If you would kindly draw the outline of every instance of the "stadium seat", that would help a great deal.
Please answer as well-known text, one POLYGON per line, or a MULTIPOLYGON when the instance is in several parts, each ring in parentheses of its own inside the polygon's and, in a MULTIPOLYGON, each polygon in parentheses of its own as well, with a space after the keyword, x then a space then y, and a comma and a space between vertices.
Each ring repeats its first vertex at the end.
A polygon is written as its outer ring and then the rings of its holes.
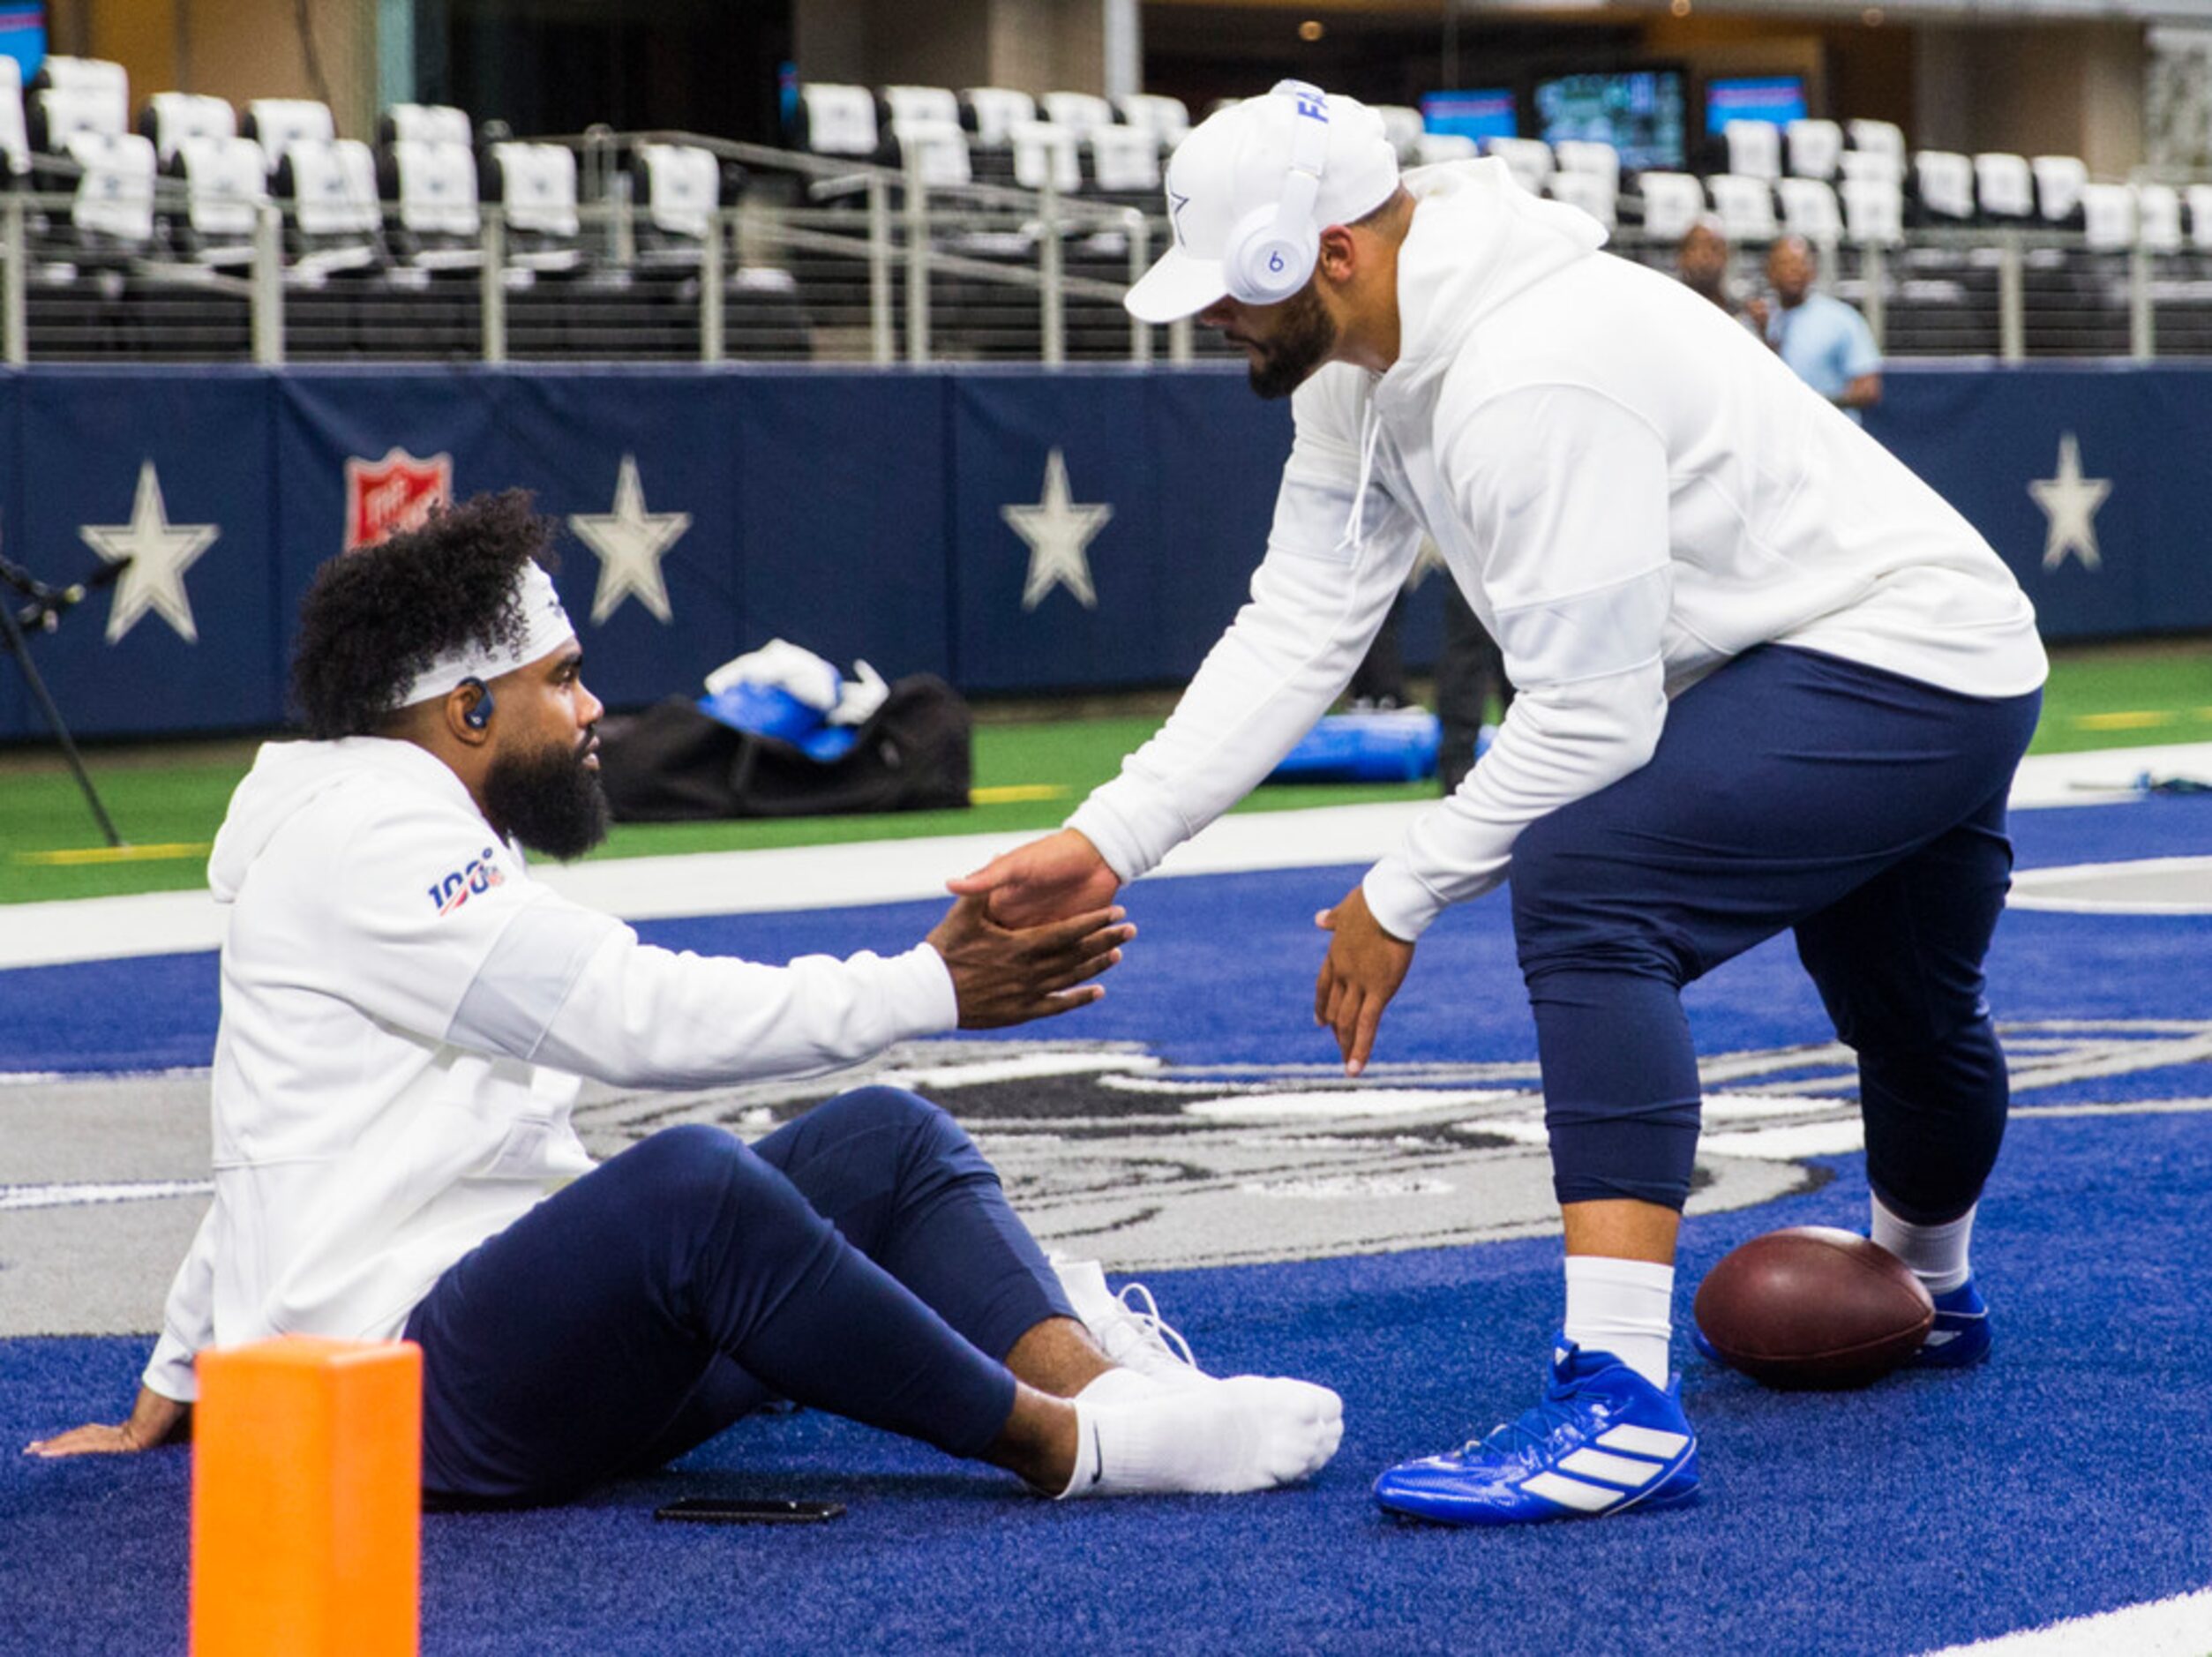
POLYGON ((1833 183, 1839 171, 1844 140, 1842 127, 1832 120, 1803 119, 1788 122, 1783 130, 1787 176, 1833 183))
MULTIPOLYGON (((1482 140, 1483 154, 1502 160, 1517 182, 1532 193, 1541 194, 1544 184, 1555 169, 1551 146, 1541 139, 1494 137, 1482 140)), ((1418 154, 1419 139, 1413 147, 1418 154)))
POLYGON ((2096 251, 2115 251, 2133 248, 2136 235, 2136 198, 2131 187, 2126 184, 2091 183, 2083 184, 2081 199, 2084 216, 2084 229, 2089 249, 2096 251))
POLYGON ((1878 155, 1886 158, 1895 174, 1901 177, 1906 169, 1907 151, 1902 130, 1893 124, 1875 120, 1854 119, 1846 124, 1845 130, 1851 153, 1878 155))
POLYGON ((69 216, 81 252, 144 252, 153 242, 154 184, 157 169, 153 144, 140 135, 86 131, 71 137, 66 152, 80 171, 69 216))
POLYGON ((964 126, 973 134, 976 144, 991 149, 1007 149, 1012 146, 1014 128, 1020 124, 1038 119, 1036 101, 1028 93, 1008 88, 986 86, 966 89, 959 94, 964 126))
POLYGON ((1088 155, 1091 188, 1104 194, 1143 198, 1146 206, 1156 206, 1155 196, 1160 186, 1160 151, 1158 139, 1148 130, 1124 125, 1096 127, 1084 134, 1084 150, 1088 155))
POLYGON ((1721 220, 1724 236, 1735 242, 1771 242, 1778 234, 1773 184, 1766 177, 1731 174, 1716 174, 1706 181, 1713 210, 1721 220))
POLYGON ((1150 133, 1162 149, 1171 149, 1187 135, 1191 124, 1188 108, 1181 99, 1153 94, 1124 94, 1115 101, 1125 124, 1150 133))
POLYGON ((1594 140, 1561 140, 1552 146, 1557 171, 1601 176, 1617 191, 1622 169, 1618 152, 1611 144, 1594 140))
POLYGON ((1819 246, 1833 246, 1844 237, 1844 221, 1834 187, 1824 179, 1787 176, 1776 182, 1775 189, 1780 199, 1782 226, 1788 233, 1802 236, 1819 246))
POLYGON ((1066 128, 1080 135, 1099 127, 1117 124, 1114 108, 1105 97, 1079 92, 1056 91, 1046 93, 1040 100, 1044 119, 1055 125, 1066 128))
POLYGON ((1047 184, 1066 194, 1081 188, 1081 169, 1076 132, 1069 127, 1045 121, 1017 122, 1010 131, 1014 179, 1024 189, 1040 190, 1047 184))
POLYGON ((1901 184, 1884 169, 1876 169, 1867 176, 1853 176, 1847 174, 1838 189, 1848 238, 1856 244, 1893 246, 1902 242, 1904 235, 1904 208, 1901 184))
POLYGON ((383 265, 386 257, 382 240, 383 214, 379 196, 375 158, 367 145, 356 139, 298 139, 288 146, 273 181, 273 194, 286 206, 290 246, 300 278, 311 283, 336 272, 365 270, 383 265))
POLYGON ((1464 134, 1425 132, 1416 146, 1415 155, 1417 164, 1426 166, 1476 158, 1481 154, 1480 147, 1473 139, 1464 134))
POLYGON ((258 99, 248 101, 241 132, 257 142, 263 154, 266 171, 274 175, 292 144, 304 140, 329 141, 336 137, 334 117, 328 105, 312 100, 258 99))
POLYGON ((1677 172, 1646 171, 1637 179, 1643 205, 1643 226, 1647 236, 1655 241, 1677 242, 1706 211, 1704 185, 1692 175, 1677 172))
POLYGON ((2029 164, 2034 184, 2038 218, 2050 227, 2081 228, 2082 191, 2088 179, 2086 165, 2079 157, 2044 154, 2033 158, 2029 164))
POLYGON ((893 149, 900 166, 917 174, 926 189, 953 189, 971 184, 972 176, 968 139, 956 121, 894 115, 890 124, 893 149))
POLYGON ((392 104, 379 116, 378 143, 386 146, 402 140, 446 142, 473 146, 476 135, 468 112, 454 106, 411 103, 392 104))
POLYGON ((1914 154, 1912 164, 1911 211, 1915 223, 1931 226, 1964 226, 1973 221, 1976 213, 1974 164, 1968 156, 1955 152, 1923 150, 1914 154))
POLYGON ((1772 181, 1782 176, 1782 129, 1770 122, 1732 120, 1726 123, 1721 136, 1727 165, 1721 170, 1731 176, 1772 181))
POLYGON ((1844 180, 1872 179, 1885 182, 1902 189, 1906 171, 1902 161, 1886 151, 1861 151, 1846 149, 1838 158, 1839 171, 1844 180))
POLYGON ((192 265, 210 268, 234 267, 252 262, 253 237, 260 207, 269 200, 260 148, 250 139, 230 135, 195 135, 179 140, 170 167, 184 186, 184 206, 172 228, 173 249, 192 265))
POLYGON ((650 143, 639 146, 633 154, 632 170, 643 214, 638 242, 641 259, 649 263, 698 263, 701 247, 710 229, 710 215, 722 201, 721 166, 711 151, 698 146, 650 143))
POLYGON ((799 147, 816 154, 868 159, 877 155, 881 144, 874 95, 863 86, 828 83, 811 83, 801 86, 799 94, 803 129, 797 139, 799 147))
POLYGON ((2182 202, 2179 190, 2170 184, 2150 183, 2135 184, 2136 235, 2141 246, 2154 253, 2173 253, 2182 251, 2186 244, 2182 219, 2182 202))
POLYGON ((31 148, 21 84, 19 65, 13 57, 0 56, 0 165, 4 165, 10 182, 27 177, 31 168, 31 148))
POLYGON ((2037 216, 2033 172, 2026 157, 2008 153, 1980 153, 1973 157, 1976 199, 1983 218, 1991 223, 2023 224, 2037 216))
POLYGON ((904 122, 944 123, 957 128, 961 125, 961 111, 957 95, 949 87, 893 84, 881 88, 882 112, 896 139, 896 128, 904 122))
POLYGON ((1610 230, 1617 222, 1617 184, 1614 178, 1600 172, 1562 169, 1554 173, 1547 182, 1547 193, 1554 199, 1582 209, 1610 230))
MULTIPOLYGON (((508 140, 492 143, 486 152, 481 180, 484 194, 502 205, 507 235, 506 255, 509 266, 540 274, 573 272, 583 263, 575 152, 564 145, 508 140)), ((441 146, 442 153, 464 154, 464 146, 441 146)))
POLYGON ((482 264, 481 224, 477 169, 473 154, 465 146, 448 143, 403 140, 392 145, 379 160, 378 180, 382 199, 394 204, 396 230, 391 237, 396 263, 425 272, 471 269, 482 264))
POLYGON ((43 154, 67 155, 72 140, 80 135, 122 136, 127 131, 127 123, 117 120, 118 111, 113 100, 99 89, 49 86, 34 91, 28 99, 26 136, 30 147, 43 154))
POLYGON ((83 130, 123 134, 130 129, 128 76, 123 64, 108 60, 65 56, 49 56, 43 59, 32 82, 33 93, 63 92, 94 101, 101 107, 96 121, 83 130))
POLYGON ((1385 137, 1398 153, 1401 164, 1411 164, 1416 156, 1419 142, 1425 131, 1425 124, 1419 109, 1400 105, 1375 105, 1372 109, 1383 123, 1385 137))
POLYGON ((167 168, 184 141, 193 139, 230 139, 237 135, 236 114, 226 99, 174 92, 154 93, 140 111, 139 131, 154 144, 158 163, 167 168))

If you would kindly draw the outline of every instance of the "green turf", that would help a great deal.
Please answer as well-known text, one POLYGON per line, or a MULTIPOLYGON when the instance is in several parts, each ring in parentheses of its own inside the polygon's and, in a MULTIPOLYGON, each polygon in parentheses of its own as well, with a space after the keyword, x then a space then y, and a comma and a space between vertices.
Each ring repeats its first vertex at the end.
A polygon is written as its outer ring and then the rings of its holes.
MULTIPOLYGON (((1058 788, 1054 798, 979 805, 965 810, 835 818, 619 827, 596 857, 624 857, 1055 827, 1087 790, 1113 775, 1121 757, 1155 728, 1154 718, 1121 717, 978 725, 974 783, 979 790, 1018 786, 1058 788)), ((2051 753, 2212 739, 2212 645, 2195 641, 2068 651, 2057 658, 2034 751, 2051 753)), ((0 767, 0 903, 192 888, 204 880, 204 853, 192 851, 147 861, 56 866, 25 860, 25 854, 99 846, 100 838, 69 776, 34 749, 19 752, 0 767)), ((171 759, 157 747, 93 754, 90 761, 106 802, 126 839, 140 845, 202 846, 212 837, 251 749, 243 745, 230 754, 171 759)), ((1265 787, 1238 809, 1268 810, 1427 797, 1428 784, 1265 787)))

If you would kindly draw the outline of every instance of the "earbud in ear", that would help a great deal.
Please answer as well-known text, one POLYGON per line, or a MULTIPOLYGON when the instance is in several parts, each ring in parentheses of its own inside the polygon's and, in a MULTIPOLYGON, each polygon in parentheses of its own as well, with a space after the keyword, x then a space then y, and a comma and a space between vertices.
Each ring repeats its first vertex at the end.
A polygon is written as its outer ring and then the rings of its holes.
POLYGON ((491 693, 481 679, 471 676, 461 680, 461 687, 473 687, 476 694, 476 699, 462 714, 463 722, 470 730, 481 731, 488 726, 495 707, 491 693))

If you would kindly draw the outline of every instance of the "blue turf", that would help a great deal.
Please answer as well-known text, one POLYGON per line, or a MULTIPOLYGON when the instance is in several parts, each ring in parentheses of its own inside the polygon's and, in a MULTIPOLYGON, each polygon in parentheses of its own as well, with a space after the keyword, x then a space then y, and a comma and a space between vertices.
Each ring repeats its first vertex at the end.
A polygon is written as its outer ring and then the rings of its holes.
MULTIPOLYGON (((426 1650, 572 1653, 913 1647, 1218 1650, 1911 1652, 2212 1585, 2212 1503, 2201 1480, 2202 1399, 2212 1393, 2212 1338, 2198 1304, 2212 1251, 2200 1214, 2212 1180, 2212 1130, 2198 1113, 2017 1121, 1991 1190, 1976 1254, 2000 1342, 1993 1363, 1965 1374, 1904 1374, 1853 1396, 1775 1395, 1678 1349, 1708 1494, 1684 1511, 1503 1533, 1403 1528, 1374 1511, 1365 1488, 1380 1466, 1485 1429, 1533 1399, 1558 1306, 1556 1240, 1314 1263, 1179 1273, 1158 1282, 1166 1308, 1214 1368, 1263 1366, 1329 1381, 1348 1399, 1345 1448, 1311 1488, 1264 1497, 1056 1506, 1013 1495, 1003 1478, 818 1415, 747 1421, 671 1473, 555 1512, 429 1518, 424 1554, 426 1650), (846 1518, 803 1531, 678 1529, 650 1522, 656 1501, 707 1488, 844 1499, 846 1518)), ((186 1456, 165 1451, 133 1462, 0 1463, 0 1652, 178 1652, 184 1632, 186 1456)), ((1317 945, 1308 917, 1349 882, 1347 870, 1163 881, 1136 895, 1146 933, 1103 1007, 1051 1032, 1151 1040, 1181 1060, 1314 1060, 1324 1052, 1306 1011, 1317 945)), ((2205 1016, 2205 921, 2020 913, 2000 929, 1991 992, 2005 1018, 2205 1016)), ((205 1061, 192 958, 0 976, 10 1015, 0 1068, 22 1068, 31 1045, 82 1067, 205 1061), (88 1011, 87 990, 126 1011, 88 1011)), ((1447 918, 1384 1026, 1385 1057, 1526 1058, 1533 1049, 1499 903, 1447 918)), ((126 1403, 145 1343, 71 1338, 0 1343, 0 1429, 16 1442, 126 1403)), ((1783 944, 1758 951, 1697 987, 1691 1015, 1707 1050, 1823 1038, 1818 1006, 1783 944)), ((2212 843, 2212 806, 2179 801, 2021 817, 2024 863, 2200 852, 2212 843)), ((658 926, 662 941, 777 954, 910 941, 930 911, 907 906, 658 926)), ((1843 1158, 1823 1188, 1757 1210, 1693 1221, 1684 1235, 1683 1291, 1736 1241, 1781 1225, 1863 1223, 1863 1159, 1843 1158)), ((2212 1092, 2196 1068, 2037 1094, 2051 1098, 2212 1092)))

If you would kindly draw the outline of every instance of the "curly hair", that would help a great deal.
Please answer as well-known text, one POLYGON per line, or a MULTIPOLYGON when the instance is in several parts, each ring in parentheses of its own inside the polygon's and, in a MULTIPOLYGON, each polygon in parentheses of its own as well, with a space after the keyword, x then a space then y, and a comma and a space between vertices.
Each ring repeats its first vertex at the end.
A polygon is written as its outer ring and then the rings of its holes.
POLYGON ((467 644, 512 649, 522 637, 526 620, 514 602, 521 566, 533 559, 549 571, 559 566, 550 547, 556 523, 536 514, 528 491, 511 490, 479 496, 435 512, 421 527, 327 561, 319 569, 303 601, 291 666, 291 702, 310 736, 320 740, 374 732, 384 724, 400 689, 441 655, 467 644))

